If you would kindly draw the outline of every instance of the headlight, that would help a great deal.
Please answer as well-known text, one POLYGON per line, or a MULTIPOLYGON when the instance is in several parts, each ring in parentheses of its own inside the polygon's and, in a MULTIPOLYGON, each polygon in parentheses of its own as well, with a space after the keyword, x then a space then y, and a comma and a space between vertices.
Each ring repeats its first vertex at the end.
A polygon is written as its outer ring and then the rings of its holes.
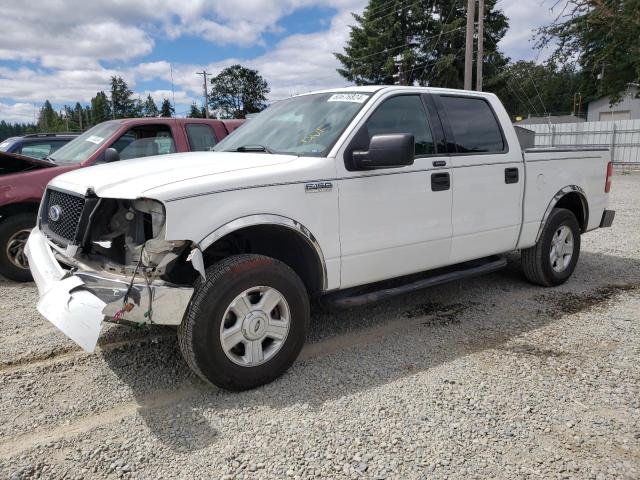
POLYGON ((153 238, 159 238, 163 233, 165 222, 165 209, 163 204, 158 201, 150 199, 140 198, 142 199, 136 199, 133 203, 133 208, 139 212, 149 215, 151 221, 153 238))

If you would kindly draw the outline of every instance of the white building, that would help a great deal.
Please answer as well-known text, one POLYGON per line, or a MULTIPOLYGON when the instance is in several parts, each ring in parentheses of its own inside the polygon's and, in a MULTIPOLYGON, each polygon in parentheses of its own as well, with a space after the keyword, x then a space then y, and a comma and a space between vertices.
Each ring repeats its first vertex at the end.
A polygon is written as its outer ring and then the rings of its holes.
POLYGON ((610 107, 610 97, 606 97, 593 101, 588 104, 587 122, 601 121, 624 120, 631 120, 640 119, 640 98, 637 98, 638 90, 638 86, 630 86, 620 102, 610 107))

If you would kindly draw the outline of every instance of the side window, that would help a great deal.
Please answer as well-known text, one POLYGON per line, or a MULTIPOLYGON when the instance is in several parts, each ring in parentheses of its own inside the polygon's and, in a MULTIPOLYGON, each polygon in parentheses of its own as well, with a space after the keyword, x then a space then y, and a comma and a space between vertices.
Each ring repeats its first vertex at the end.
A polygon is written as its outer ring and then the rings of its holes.
POLYGON ((415 156, 435 153, 433 138, 429 126, 425 110, 419 95, 403 95, 390 98, 377 108, 367 121, 365 126, 370 139, 373 135, 380 134, 403 133, 413 134, 415 139, 415 156))
POLYGON ((110 146, 118 151, 121 160, 146 157, 149 156, 166 154, 175 152, 175 144, 169 126, 165 125, 143 125, 131 129, 127 131, 110 146))
POLYGON ((52 147, 51 142, 47 141, 48 142, 30 142, 23 144, 19 153, 23 155, 28 156, 33 158, 42 159, 48 155, 52 152, 52 147))
POLYGON ((505 148, 504 140, 498 123, 489 104, 484 99, 452 96, 441 96, 440 98, 451 128, 457 148, 458 153, 479 152, 503 152, 505 148))
POLYGON ((213 130, 209 125, 192 123, 194 124, 186 124, 186 130, 189 143, 192 151, 211 151, 216 143, 216 139, 213 130))

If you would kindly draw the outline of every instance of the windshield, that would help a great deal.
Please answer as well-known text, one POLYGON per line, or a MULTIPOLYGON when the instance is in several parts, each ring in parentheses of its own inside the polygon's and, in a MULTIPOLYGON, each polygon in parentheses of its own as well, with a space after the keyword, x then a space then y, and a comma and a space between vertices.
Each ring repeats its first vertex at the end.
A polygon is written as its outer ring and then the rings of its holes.
POLYGON ((299 96, 277 102, 235 131, 216 146, 215 151, 262 151, 284 154, 311 156, 325 156, 354 117, 371 95, 367 93, 344 93, 324 93, 299 96))
POLYGON ((0 143, 0 151, 3 152, 8 152, 18 138, 16 137, 10 137, 0 143))
POLYGON ((57 163, 80 163, 85 161, 95 152, 100 148, 102 144, 112 136, 120 127, 120 123, 116 122, 108 121, 95 126, 50 155, 49 158, 57 163))

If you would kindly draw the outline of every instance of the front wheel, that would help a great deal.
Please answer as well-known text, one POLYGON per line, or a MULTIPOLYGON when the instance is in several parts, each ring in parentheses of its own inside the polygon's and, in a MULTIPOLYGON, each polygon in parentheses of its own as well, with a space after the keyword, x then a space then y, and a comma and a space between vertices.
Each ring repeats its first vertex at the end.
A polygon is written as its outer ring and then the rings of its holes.
POLYGON ((32 277, 29 268, 27 258, 24 251, 30 232, 36 224, 36 215, 29 213, 22 213, 8 217, 0 222, 0 275, 12 280, 22 282, 32 281, 32 277))
POLYGON ((527 279, 533 283, 544 286, 554 286, 564 283, 572 274, 576 266, 580 251, 580 227, 574 214, 567 209, 557 208, 552 211, 542 231, 539 241, 535 246, 522 250, 521 254, 522 268, 527 279))
POLYGON ((227 258, 206 269, 206 281, 199 280, 194 292, 193 299, 178 331, 179 343, 183 356, 193 371, 206 381, 229 390, 245 390, 270 382, 284 373, 295 360, 303 347, 309 323, 309 299, 303 283, 293 270, 285 264, 272 258, 259 255, 245 254, 227 258))

